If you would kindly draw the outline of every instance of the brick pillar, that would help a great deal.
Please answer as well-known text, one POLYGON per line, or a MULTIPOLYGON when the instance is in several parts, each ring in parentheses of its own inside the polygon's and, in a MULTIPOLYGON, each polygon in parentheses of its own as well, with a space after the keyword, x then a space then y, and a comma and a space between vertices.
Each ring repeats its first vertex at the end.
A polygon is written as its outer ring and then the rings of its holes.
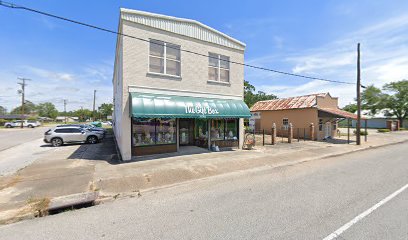
POLYGON ((293 127, 292 123, 289 123, 288 130, 288 143, 292 143, 293 135, 293 127))
POLYGON ((400 131, 400 121, 398 120, 396 120, 396 131, 400 131))
POLYGON ((276 144, 276 134, 277 136, 276 129, 276 125, 274 122, 272 126, 271 137, 271 144, 274 145, 276 144))
POLYGON ((310 140, 314 141, 315 139, 315 128, 313 123, 311 123, 310 126, 310 140))

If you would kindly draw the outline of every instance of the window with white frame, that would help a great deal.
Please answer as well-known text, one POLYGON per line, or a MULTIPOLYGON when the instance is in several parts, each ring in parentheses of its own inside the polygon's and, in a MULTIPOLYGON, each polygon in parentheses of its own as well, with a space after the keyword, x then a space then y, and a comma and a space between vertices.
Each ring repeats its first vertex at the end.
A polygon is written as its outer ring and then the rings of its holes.
POLYGON ((282 125, 283 123, 283 128, 286 129, 288 129, 289 125, 289 121, 288 118, 283 118, 282 125))
POLYGON ((319 131, 323 131, 323 119, 319 119, 319 131))
POLYGON ((209 53, 209 64, 208 79, 211 81, 229 82, 230 70, 229 57, 217 54, 211 53, 209 53))
POLYGON ((175 76, 181 76, 181 65, 180 50, 180 46, 165 42, 157 40, 152 40, 151 38, 150 42, 149 63, 149 72, 175 76))

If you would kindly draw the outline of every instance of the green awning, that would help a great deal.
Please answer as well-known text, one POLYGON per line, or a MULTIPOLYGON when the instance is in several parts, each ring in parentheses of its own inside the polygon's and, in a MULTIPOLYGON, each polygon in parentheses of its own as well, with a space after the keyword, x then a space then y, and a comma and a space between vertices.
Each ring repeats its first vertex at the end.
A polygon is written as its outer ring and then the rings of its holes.
POLYGON ((205 98, 180 96, 164 95, 145 93, 140 93, 130 92, 130 116, 141 118, 250 118, 250 111, 247 105, 241 100, 231 100, 223 99, 205 98))

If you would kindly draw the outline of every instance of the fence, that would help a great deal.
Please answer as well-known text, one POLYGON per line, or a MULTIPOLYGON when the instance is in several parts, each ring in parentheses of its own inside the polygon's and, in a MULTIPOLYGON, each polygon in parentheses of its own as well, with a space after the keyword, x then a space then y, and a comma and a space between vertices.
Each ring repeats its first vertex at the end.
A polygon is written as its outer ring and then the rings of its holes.
MULTIPOLYGON (((284 143, 288 143, 289 141, 289 128, 278 128, 274 131, 276 131, 276 137, 275 141, 273 141, 272 136, 272 128, 270 129, 252 130, 245 130, 245 135, 248 134, 253 134, 255 141, 255 145, 261 146, 266 145, 272 145, 275 143, 279 142, 284 143)), ((292 142, 293 141, 305 141, 310 138, 310 133, 308 128, 293 128, 292 142)))

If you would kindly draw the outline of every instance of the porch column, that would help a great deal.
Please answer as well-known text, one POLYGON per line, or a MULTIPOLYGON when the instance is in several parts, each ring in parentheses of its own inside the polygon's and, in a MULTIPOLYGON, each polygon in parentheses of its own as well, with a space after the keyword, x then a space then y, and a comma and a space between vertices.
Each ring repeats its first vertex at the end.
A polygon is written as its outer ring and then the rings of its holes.
POLYGON ((244 142, 244 134, 245 136, 244 129, 244 120, 245 119, 241 118, 239 120, 238 118, 239 130, 239 134, 238 136, 239 144, 238 148, 241 149, 242 149, 244 142))
POLYGON ((211 150, 211 119, 207 119, 208 133, 208 150, 211 150))
POLYGON ((176 138, 177 152, 179 152, 179 118, 177 118, 176 121, 176 138))

